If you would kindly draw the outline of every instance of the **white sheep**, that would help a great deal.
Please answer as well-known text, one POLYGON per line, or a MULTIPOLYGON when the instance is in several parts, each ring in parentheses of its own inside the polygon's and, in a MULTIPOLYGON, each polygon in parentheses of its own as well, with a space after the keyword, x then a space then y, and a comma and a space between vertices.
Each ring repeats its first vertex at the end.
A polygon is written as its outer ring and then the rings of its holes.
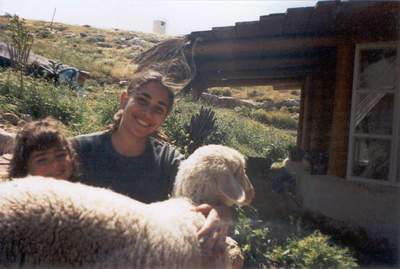
POLYGON ((244 171, 244 159, 238 152, 225 146, 209 145, 199 149, 181 164, 174 187, 174 198, 161 202, 145 204, 108 190, 60 180, 32 176, 7 182, 0 183, 0 267, 14 266, 31 268, 35 267, 134 268, 229 268, 227 252, 219 258, 213 259, 202 254, 196 231, 204 224, 205 218, 201 213, 192 211, 194 205, 205 202, 215 205, 249 204, 254 196, 254 190, 244 171))

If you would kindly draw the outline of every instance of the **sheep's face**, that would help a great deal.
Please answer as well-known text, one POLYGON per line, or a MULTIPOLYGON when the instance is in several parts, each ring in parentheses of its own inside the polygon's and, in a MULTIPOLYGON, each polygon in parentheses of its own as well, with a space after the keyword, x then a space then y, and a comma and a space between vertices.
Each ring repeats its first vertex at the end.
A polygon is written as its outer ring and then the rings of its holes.
POLYGON ((216 205, 223 204, 230 206, 234 204, 241 205, 249 205, 254 197, 254 189, 245 172, 245 161, 243 156, 237 151, 231 148, 220 145, 207 145, 196 150, 187 160, 183 161, 179 169, 175 184, 174 193, 175 196, 183 196, 188 197, 196 203, 207 203, 216 205))

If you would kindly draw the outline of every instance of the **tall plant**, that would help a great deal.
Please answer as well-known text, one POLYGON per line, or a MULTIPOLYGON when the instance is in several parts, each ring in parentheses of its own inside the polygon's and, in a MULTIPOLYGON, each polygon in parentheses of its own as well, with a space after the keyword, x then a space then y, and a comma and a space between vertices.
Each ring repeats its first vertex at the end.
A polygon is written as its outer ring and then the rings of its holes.
POLYGON ((16 14, 11 19, 8 25, 9 35, 9 39, 7 43, 7 46, 10 58, 11 64, 19 73, 20 77, 20 95, 22 95, 23 88, 23 72, 28 61, 29 56, 33 43, 34 39, 31 33, 25 25, 25 21, 20 19, 16 14))
POLYGON ((216 128, 216 123, 215 112, 210 108, 205 108, 202 106, 197 114, 193 115, 189 123, 184 125, 184 128, 189 140, 188 147, 188 153, 190 154, 194 152, 198 147, 202 146, 205 142, 207 137, 211 134, 216 131, 217 127, 216 128))

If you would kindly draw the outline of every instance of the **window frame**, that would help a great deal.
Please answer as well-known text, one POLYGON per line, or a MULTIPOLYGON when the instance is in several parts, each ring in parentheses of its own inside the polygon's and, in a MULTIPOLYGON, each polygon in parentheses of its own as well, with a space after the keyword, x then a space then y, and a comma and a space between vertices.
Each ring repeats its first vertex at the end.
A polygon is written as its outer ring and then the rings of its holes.
POLYGON ((400 42, 381 42, 377 43, 370 43, 356 44, 355 52, 353 76, 352 96, 351 103, 351 112, 349 134, 347 170, 346 177, 347 179, 356 181, 367 182, 375 184, 387 185, 400 187, 400 170, 397 166, 400 162, 400 86, 400 76, 396 76, 395 84, 392 90, 383 88, 378 91, 387 94, 393 94, 393 108, 392 135, 366 134, 355 134, 355 115, 357 94, 365 92, 365 93, 377 91, 377 89, 368 89, 359 87, 359 82, 361 51, 381 49, 396 49, 395 74, 400 74, 400 42), (379 180, 356 176, 352 175, 354 156, 355 142, 357 138, 375 138, 383 140, 390 141, 391 145, 391 149, 389 163, 389 171, 388 180, 379 180))

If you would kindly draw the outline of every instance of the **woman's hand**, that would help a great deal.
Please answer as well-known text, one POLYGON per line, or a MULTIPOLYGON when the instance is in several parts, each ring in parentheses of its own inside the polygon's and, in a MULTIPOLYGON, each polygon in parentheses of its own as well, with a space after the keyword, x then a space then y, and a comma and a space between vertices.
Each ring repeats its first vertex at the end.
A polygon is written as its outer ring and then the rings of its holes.
POLYGON ((194 211, 202 213, 206 218, 205 224, 203 226, 197 233, 202 248, 204 252, 209 255, 221 255, 223 252, 226 245, 225 241, 232 218, 232 211, 230 207, 224 206, 212 206, 207 204, 203 204, 194 208, 194 211))

